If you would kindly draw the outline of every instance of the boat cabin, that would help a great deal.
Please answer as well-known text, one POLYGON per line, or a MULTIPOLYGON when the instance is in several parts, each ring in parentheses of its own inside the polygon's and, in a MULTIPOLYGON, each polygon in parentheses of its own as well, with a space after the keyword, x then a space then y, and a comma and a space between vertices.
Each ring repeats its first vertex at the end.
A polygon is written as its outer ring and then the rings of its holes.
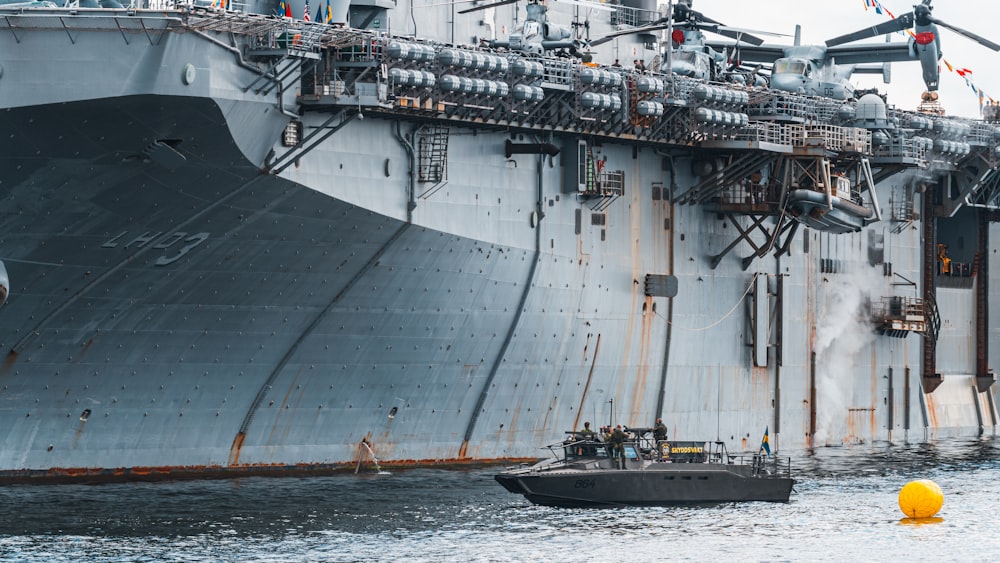
MULTIPOLYGON (((652 428, 631 428, 626 430, 626 439, 624 445, 624 452, 627 460, 646 460, 677 463, 731 463, 733 456, 729 456, 724 441, 683 441, 665 440, 655 441, 652 436, 652 428)), ((591 435, 570 431, 569 435, 562 445, 563 460, 568 463, 598 459, 611 459, 610 445, 605 443, 595 434, 591 435)))

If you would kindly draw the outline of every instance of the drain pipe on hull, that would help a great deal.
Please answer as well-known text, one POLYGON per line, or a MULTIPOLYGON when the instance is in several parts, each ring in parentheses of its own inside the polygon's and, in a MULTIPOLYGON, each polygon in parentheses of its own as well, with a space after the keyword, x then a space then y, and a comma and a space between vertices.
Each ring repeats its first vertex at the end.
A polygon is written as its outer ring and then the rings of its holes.
POLYGON ((413 220, 413 211, 416 206, 415 196, 416 160, 416 155, 413 140, 420 128, 420 126, 414 128, 409 134, 410 140, 402 134, 400 122, 396 122, 393 131, 394 135, 406 152, 408 160, 407 208, 406 213, 406 222, 412 224, 413 220))
MULTIPOLYGON (((666 322, 667 322, 663 356, 655 414, 657 418, 662 418, 669 366, 670 351, 672 339, 673 313, 673 298, 668 298, 667 303, 666 322)), ((656 154, 669 161, 669 174, 668 195, 661 196, 667 201, 668 209, 669 230, 668 237, 668 273, 674 276, 674 234, 675 230, 674 217, 674 204, 672 199, 676 186, 676 176, 673 155, 661 153, 657 151, 656 154)))

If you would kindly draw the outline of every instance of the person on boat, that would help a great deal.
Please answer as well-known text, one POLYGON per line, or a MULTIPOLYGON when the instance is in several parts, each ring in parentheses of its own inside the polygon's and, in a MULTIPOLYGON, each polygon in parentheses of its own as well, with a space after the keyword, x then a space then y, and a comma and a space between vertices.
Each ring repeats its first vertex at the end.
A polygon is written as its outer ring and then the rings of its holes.
POLYGON ((625 435, 620 424, 615 427, 615 428, 611 435, 609 440, 613 454, 612 453, 612 458, 617 466, 623 470, 625 467, 625 458, 624 447, 625 435))
POLYGON ((666 439, 667 435, 667 427, 663 423, 661 418, 657 418, 653 430, 654 440, 658 442, 666 439))
MULTIPOLYGON (((585 421, 583 429, 579 430, 577 433, 577 438, 582 441, 589 442, 593 442, 597 440, 597 436, 593 429, 591 429, 589 421, 585 421)), ((585 455, 596 455, 596 447, 592 445, 584 445, 580 451, 585 455)))

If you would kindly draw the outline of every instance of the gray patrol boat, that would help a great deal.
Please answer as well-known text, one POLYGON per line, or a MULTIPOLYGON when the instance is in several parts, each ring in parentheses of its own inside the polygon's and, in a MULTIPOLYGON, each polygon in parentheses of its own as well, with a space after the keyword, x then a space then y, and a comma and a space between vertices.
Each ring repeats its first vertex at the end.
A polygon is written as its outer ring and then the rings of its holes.
MULTIPOLYGON (((711 3, 582 0, 460 4, 428 0, 290 0, 281 16, 278 1, 0 1, 0 483, 316 473, 380 466, 495 464, 533 460, 554 431, 610 414, 631 427, 659 416, 682 437, 713 427, 731 451, 746 451, 756 430, 770 427, 772 449, 911 442, 996 432, 994 298, 1000 133, 996 120, 947 116, 932 104, 911 112, 874 93, 837 99, 768 88, 752 73, 724 64, 724 47, 710 45, 711 3)), ((918 72, 916 63, 898 63, 896 72, 918 72)))
POLYGON ((602 507, 606 506, 704 504, 751 501, 788 502, 794 483, 789 458, 773 458, 762 451, 756 454, 729 454, 724 442, 653 440, 649 435, 650 429, 631 429, 628 440, 624 444, 624 464, 611 456, 609 445, 577 433, 564 443, 548 446, 554 456, 530 466, 512 468, 494 476, 509 492, 521 494, 534 504, 563 507, 602 507))

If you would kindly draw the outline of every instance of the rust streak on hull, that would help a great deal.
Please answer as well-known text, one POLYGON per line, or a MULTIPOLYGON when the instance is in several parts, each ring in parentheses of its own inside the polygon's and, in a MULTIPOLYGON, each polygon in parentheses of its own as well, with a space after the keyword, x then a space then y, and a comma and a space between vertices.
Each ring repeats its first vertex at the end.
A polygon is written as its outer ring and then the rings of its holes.
POLYGON ((228 466, 232 467, 238 465, 242 446, 244 442, 246 435, 244 432, 239 432, 234 439, 231 449, 228 462, 228 466))
MULTIPOLYGON (((100 483, 146 481, 212 479, 226 479, 255 476, 266 477, 317 476, 355 472, 357 463, 321 463, 311 464, 303 463, 290 465, 280 464, 251 464, 235 466, 208 465, 111 468, 65 468, 9 470, 0 472, 0 485, 19 484, 100 483)), ((466 469, 511 464, 537 462, 537 458, 518 458, 471 459, 448 459, 400 460, 380 463, 381 469, 412 469, 428 467, 466 469)), ((374 464, 361 464, 362 468, 374 470, 374 464)))

